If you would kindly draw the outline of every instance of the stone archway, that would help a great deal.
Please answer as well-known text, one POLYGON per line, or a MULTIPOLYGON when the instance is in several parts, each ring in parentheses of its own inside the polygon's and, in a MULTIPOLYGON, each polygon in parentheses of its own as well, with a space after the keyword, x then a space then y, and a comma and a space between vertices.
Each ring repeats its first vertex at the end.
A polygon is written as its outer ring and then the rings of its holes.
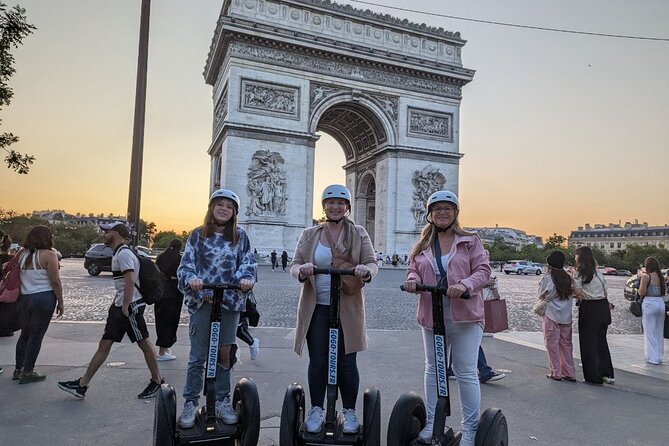
POLYGON ((211 187, 225 186, 237 191, 242 201, 239 220, 260 252, 276 249, 292 250, 302 229, 311 225, 316 131, 328 133, 341 145, 346 157, 346 184, 353 194, 352 218, 370 231, 377 251, 407 253, 424 223, 425 196, 437 189, 458 190, 459 142, 459 111, 462 86, 472 80, 474 72, 461 66, 461 49, 465 43, 458 34, 322 0, 225 0, 204 72, 206 81, 213 86, 214 113, 213 136, 209 152, 212 158, 211 187))

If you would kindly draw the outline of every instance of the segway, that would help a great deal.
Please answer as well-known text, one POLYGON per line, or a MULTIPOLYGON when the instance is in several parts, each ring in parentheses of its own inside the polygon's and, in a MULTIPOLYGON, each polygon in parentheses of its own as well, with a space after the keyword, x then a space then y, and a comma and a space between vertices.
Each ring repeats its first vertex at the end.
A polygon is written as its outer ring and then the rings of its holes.
MULTIPOLYGON (((449 381, 447 377, 447 364, 448 342, 446 335, 443 313, 443 302, 442 295, 447 293, 448 286, 436 286, 416 285, 416 291, 427 291, 432 293, 432 305, 436 375, 438 396, 435 411, 433 434, 430 444, 441 446, 455 446, 460 444, 461 432, 456 432, 450 427, 446 427, 446 417, 451 415, 449 387, 449 381)), ((411 446, 421 445, 417 438, 419 433, 424 427, 426 423, 426 407, 421 397, 416 392, 407 392, 400 396, 393 409, 389 422, 387 436, 387 446, 411 446)), ((508 446, 508 431, 506 419, 499 408, 488 408, 482 413, 477 430, 475 442, 475 446, 508 446)), ((464 292, 461 298, 469 298, 469 292, 464 292)), ((404 286, 399 287, 404 291, 404 286)))
POLYGON ((330 300, 330 309, 328 369, 327 398, 325 421, 319 433, 308 433, 304 424, 305 412, 305 391, 299 383, 293 383, 287 388, 282 407, 280 429, 280 446, 333 445, 380 446, 380 393, 375 387, 365 388, 363 400, 363 421, 357 433, 349 434, 343 433, 343 419, 337 412, 335 407, 338 395, 337 376, 337 363, 340 334, 340 315, 339 306, 341 286, 341 275, 354 275, 354 269, 315 268, 315 274, 327 274, 331 275, 330 300))
POLYGON ((157 394, 154 417, 153 446, 213 445, 235 444, 239 446, 254 446, 258 443, 260 424, 260 408, 258 392, 255 383, 249 378, 241 378, 235 386, 232 397, 232 405, 240 418, 236 425, 228 425, 217 419, 215 411, 216 393, 215 385, 220 333, 221 303, 223 292, 228 289, 240 289, 239 284, 204 284, 203 289, 213 289, 213 298, 210 328, 210 338, 206 368, 206 378, 203 392, 206 397, 206 405, 196 412, 195 424, 192 428, 184 429, 176 424, 176 395, 174 387, 164 383, 157 394))

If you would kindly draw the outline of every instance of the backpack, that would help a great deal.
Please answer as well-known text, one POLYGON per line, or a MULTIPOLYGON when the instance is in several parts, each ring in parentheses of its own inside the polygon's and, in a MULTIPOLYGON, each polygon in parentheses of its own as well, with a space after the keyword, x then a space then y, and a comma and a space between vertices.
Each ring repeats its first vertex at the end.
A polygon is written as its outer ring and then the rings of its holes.
POLYGON ((6 262, 0 273, 0 302, 5 303, 12 303, 17 301, 20 291, 20 257, 23 251, 16 253, 13 258, 6 262))
POLYGON ((148 305, 152 305, 162 299, 164 288, 164 276, 155 263, 151 259, 140 256, 132 249, 127 247, 138 259, 140 264, 139 279, 139 286, 135 285, 142 296, 144 302, 148 305))

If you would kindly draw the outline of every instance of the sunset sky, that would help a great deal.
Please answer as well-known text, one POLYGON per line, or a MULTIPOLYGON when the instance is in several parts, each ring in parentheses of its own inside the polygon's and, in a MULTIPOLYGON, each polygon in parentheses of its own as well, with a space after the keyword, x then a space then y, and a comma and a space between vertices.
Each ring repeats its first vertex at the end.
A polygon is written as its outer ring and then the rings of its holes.
MULTIPOLYGON (((465 154, 460 167, 461 222, 467 226, 510 226, 544 237, 555 233, 566 235, 578 225, 640 220, 653 225, 669 224, 669 42, 597 37, 496 26, 350 3, 355 6, 457 31, 468 41, 461 56, 465 67, 477 70, 473 81, 464 88, 461 110, 460 151, 465 154)), ((11 148, 37 156, 29 175, 19 175, 5 168, 0 169, 0 208, 23 212, 45 209, 125 215, 127 207, 139 26, 140 0, 2 0, 11 7, 17 3, 27 9, 28 20, 38 28, 15 53, 17 74, 11 79, 14 101, 0 113, 0 131, 12 132, 22 139, 11 148)), ((212 137, 212 87, 205 84, 202 74, 222 0, 156 0, 152 2, 141 218, 155 222, 159 230, 190 230, 201 222, 208 198, 209 158, 206 152, 212 137)), ((612 34, 669 38, 669 3, 665 0, 628 1, 616 0, 509 0, 453 1, 415 0, 410 3, 415 10, 493 21, 612 34)), ((326 183, 344 181, 343 170, 330 167, 343 164, 343 152, 328 136, 316 146, 316 175, 326 183)), ((406 7, 406 0, 374 0, 388 6, 406 7)))

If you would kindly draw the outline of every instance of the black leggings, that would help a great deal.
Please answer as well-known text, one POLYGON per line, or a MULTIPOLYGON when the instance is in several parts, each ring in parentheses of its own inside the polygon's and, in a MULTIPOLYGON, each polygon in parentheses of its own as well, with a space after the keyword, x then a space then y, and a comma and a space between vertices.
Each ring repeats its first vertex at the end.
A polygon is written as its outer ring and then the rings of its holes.
MULTIPOLYGON (((329 323, 330 305, 316 305, 307 334, 307 343, 309 354, 308 379, 312 406, 318 406, 323 407, 327 385, 328 355, 329 323)), ((356 359, 357 353, 344 354, 344 345, 343 332, 341 332, 338 349, 337 378, 338 388, 341 395, 343 409, 355 409, 356 400, 359 388, 359 374, 356 359)))
POLYGON ((254 337, 250 334, 249 329, 248 317, 240 317, 240 322, 237 328, 236 337, 243 341, 250 346, 254 343, 254 337))

